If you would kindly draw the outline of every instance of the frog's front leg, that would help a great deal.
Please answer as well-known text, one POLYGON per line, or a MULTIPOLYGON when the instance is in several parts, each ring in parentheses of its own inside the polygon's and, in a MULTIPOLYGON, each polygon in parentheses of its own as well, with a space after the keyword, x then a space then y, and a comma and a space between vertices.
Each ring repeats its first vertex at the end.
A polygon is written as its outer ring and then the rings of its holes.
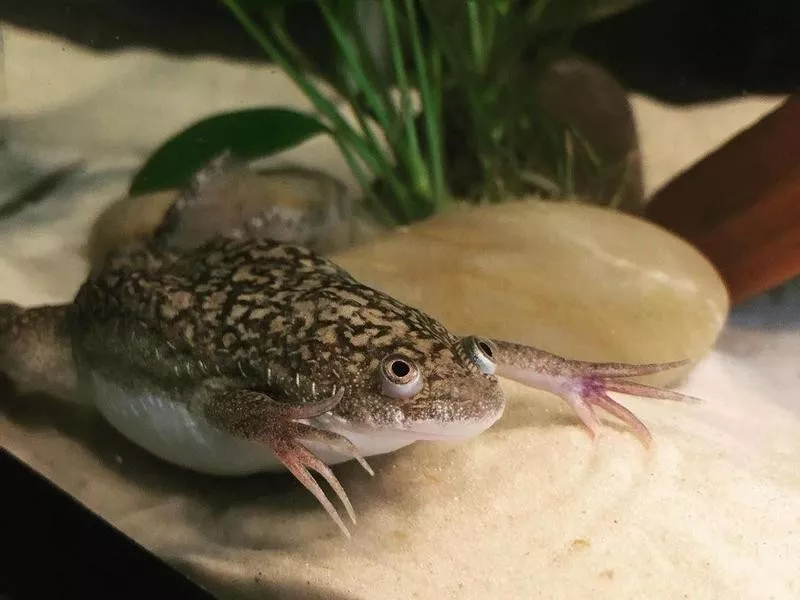
POLYGON ((646 426, 629 410, 609 396, 607 392, 613 392, 661 399, 685 401, 699 401, 691 396, 626 380, 622 378, 646 375, 687 365, 686 360, 672 362, 634 365, 622 363, 600 363, 572 360, 529 346, 505 341, 473 337, 463 339, 464 348, 472 360, 485 372, 554 393, 564 399, 575 412, 594 437, 597 433, 600 424, 594 408, 602 409, 616 417, 629 426, 643 443, 650 444, 652 437, 646 426))
POLYGON ((300 405, 278 402, 263 393, 244 389, 222 393, 210 400, 204 407, 204 415, 214 425, 239 438, 266 444, 281 462, 315 497, 346 536, 351 535, 338 513, 315 480, 309 469, 317 472, 327 481, 342 503, 351 519, 355 524, 355 513, 345 491, 329 467, 301 442, 315 442, 327 445, 335 450, 355 458, 371 476, 373 471, 361 456, 357 448, 344 436, 297 421, 312 418, 331 410, 341 399, 344 391, 341 387, 338 392, 325 399, 300 405))

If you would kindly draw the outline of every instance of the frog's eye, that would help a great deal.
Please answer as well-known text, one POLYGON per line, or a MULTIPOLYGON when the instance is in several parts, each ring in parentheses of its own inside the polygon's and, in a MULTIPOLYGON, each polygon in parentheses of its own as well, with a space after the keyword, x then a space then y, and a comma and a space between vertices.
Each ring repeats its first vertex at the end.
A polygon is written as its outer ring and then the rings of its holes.
POLYGON ((497 351, 495 346, 490 340, 474 336, 470 336, 464 339, 463 344, 465 350, 468 358, 478 367, 481 372, 488 375, 494 374, 496 369, 496 361, 497 351))
POLYGON ((390 397, 401 400, 409 399, 420 391, 423 382, 419 367, 411 360, 399 354, 392 354, 383 359, 380 372, 382 393, 390 397))

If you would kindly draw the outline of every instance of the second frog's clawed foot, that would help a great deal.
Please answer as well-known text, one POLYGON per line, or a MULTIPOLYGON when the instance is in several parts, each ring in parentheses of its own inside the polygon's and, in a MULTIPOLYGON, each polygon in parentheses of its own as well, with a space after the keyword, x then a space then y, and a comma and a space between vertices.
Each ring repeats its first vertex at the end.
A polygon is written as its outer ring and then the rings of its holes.
POLYGON ((672 363, 636 365, 627 365, 611 363, 576 363, 582 373, 562 377, 551 390, 563 398, 576 413, 593 437, 597 435, 600 424, 595 409, 600 409, 614 416, 628 426, 645 445, 650 445, 653 436, 643 422, 627 408, 610 397, 608 392, 614 392, 630 395, 678 401, 697 401, 693 397, 655 387, 624 380, 620 378, 649 374, 682 366, 686 361, 672 363))
POLYGON ((600 422, 595 409, 600 409, 614 416, 627 425, 644 444, 649 445, 652 437, 647 427, 631 411, 609 396, 609 392, 676 401, 699 401, 696 398, 680 393, 626 380, 625 378, 647 375, 688 365, 688 360, 670 362, 633 365, 624 363, 600 363, 572 360, 529 346, 498 340, 471 337, 464 340, 466 352, 485 371, 539 389, 549 391, 563 398, 575 412, 593 436, 599 432, 600 422))

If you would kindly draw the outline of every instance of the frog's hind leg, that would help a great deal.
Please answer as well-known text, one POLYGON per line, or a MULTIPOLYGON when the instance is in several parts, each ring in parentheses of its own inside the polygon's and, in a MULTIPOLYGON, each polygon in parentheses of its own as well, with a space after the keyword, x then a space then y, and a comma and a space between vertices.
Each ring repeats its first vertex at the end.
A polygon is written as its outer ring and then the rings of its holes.
POLYGON ((331 410, 341 399, 343 391, 340 387, 339 392, 323 400, 302 404, 291 404, 275 401, 263 393, 246 390, 239 390, 225 393, 211 401, 205 408, 204 413, 211 423, 237 437, 263 443, 270 447, 280 461, 314 496, 346 536, 350 536, 349 531, 338 513, 310 472, 315 471, 325 479, 344 506, 351 520, 355 523, 355 512, 345 491, 329 467, 318 457, 303 445, 303 441, 325 444, 342 453, 353 457, 372 475, 372 470, 352 443, 345 437, 329 431, 319 429, 296 420, 313 418, 331 410))
POLYGON ((194 174, 167 210, 160 224, 153 233, 153 239, 160 246, 171 249, 184 250, 196 248, 218 235, 234 235, 243 220, 240 206, 234 203, 230 193, 226 193, 247 170, 247 166, 230 152, 226 151, 211 160, 194 174))
POLYGON ((42 392, 60 398, 77 401, 77 375, 67 328, 68 305, 55 305, 26 308, 10 303, 0 303, 0 374, 10 379, 19 394, 42 392))
MULTIPOLYGON (((265 238, 281 242, 312 247, 323 223, 329 218, 326 211, 314 209, 313 203, 302 204, 302 198, 323 194, 323 188, 330 192, 332 177, 325 186, 320 174, 312 175, 299 169, 274 171, 272 179, 264 177, 228 151, 213 159, 196 173, 168 209, 162 221, 153 234, 154 242, 164 248, 176 250, 192 250, 217 237, 242 238, 265 238)), ((341 189, 331 196, 343 196, 341 189)))

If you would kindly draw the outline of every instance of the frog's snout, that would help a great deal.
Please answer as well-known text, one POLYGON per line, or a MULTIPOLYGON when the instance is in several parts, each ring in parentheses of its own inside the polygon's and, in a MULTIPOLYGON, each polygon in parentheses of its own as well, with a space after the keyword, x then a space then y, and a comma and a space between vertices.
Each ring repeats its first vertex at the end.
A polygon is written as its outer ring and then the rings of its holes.
POLYGON ((507 401, 498 382, 492 377, 471 375, 458 378, 448 378, 431 382, 424 401, 406 413, 406 429, 433 438, 464 438, 479 434, 490 427, 502 416, 507 401))

